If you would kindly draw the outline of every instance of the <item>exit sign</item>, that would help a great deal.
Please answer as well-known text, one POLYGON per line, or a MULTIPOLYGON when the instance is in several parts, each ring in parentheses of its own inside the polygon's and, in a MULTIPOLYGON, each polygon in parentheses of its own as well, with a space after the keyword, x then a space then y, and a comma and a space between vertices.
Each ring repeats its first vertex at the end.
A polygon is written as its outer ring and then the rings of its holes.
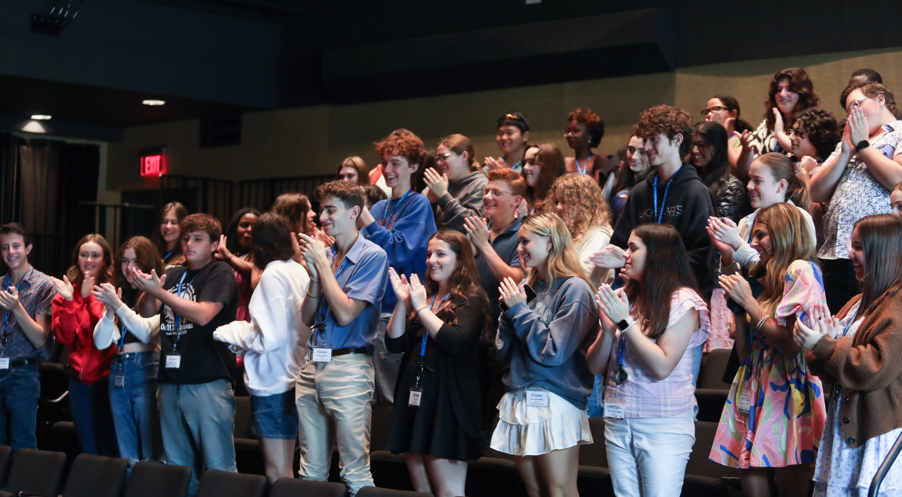
POLYGON ((167 173, 168 157, 166 153, 143 154, 140 158, 140 175, 143 177, 155 177, 167 173))

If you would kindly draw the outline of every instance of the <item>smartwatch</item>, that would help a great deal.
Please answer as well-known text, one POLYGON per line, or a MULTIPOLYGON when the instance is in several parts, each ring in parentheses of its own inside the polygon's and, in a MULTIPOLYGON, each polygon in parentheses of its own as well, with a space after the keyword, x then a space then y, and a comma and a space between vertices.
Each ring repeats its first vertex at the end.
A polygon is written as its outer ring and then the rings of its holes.
POLYGON ((627 319, 624 319, 617 323, 618 328, 621 332, 625 330, 630 327, 631 323, 629 323, 627 319))
POLYGON ((866 140, 862 140, 856 145, 855 149, 856 153, 857 153, 864 149, 869 147, 870 143, 866 140))

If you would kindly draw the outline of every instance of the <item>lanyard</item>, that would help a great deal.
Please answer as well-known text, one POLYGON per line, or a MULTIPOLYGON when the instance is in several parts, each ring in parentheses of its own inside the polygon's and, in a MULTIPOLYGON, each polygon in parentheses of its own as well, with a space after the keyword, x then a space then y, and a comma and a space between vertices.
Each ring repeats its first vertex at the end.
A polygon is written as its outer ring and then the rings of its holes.
MULTIPOLYGON (((326 323, 326 318, 328 311, 328 302, 323 296, 320 315, 321 316, 320 323, 313 327, 319 332, 320 341, 319 345, 325 347, 327 343, 325 339, 326 323)), ((344 266, 347 259, 347 254, 345 254, 334 274, 336 279, 344 266)))
MULTIPOLYGON (((10 333, 8 327, 12 310, 6 310, 4 314, 3 325, 3 333, 2 340, 0 340, 0 349, 4 348, 8 337, 10 333)), ((19 294, 19 288, 33 269, 33 267, 30 267, 28 272, 24 275, 22 279, 16 286, 16 293, 19 294)), ((7 273, 6 283, 2 289, 3 291, 7 291, 11 283, 11 273, 7 273)))
MULTIPOLYGON (((173 345, 173 356, 177 348, 177 345, 181 335, 179 331, 180 315, 173 311, 175 324, 174 325, 175 337, 173 345)), ((181 298, 183 288, 183 284, 188 271, 186 267, 186 269, 182 275, 178 286, 177 293, 177 297, 181 298)), ((191 281, 187 284, 190 286, 193 282, 197 275, 196 273, 191 281)))
MULTIPOLYGON (((428 331, 424 327, 424 332, 421 344, 420 357, 420 361, 422 365, 422 359, 425 355, 426 348, 427 342, 429 335, 428 331)), ((451 293, 447 293, 440 302, 440 308, 444 301, 448 299, 451 293)), ((437 295, 434 295, 429 307, 431 311, 432 309, 437 295)))
POLYGON ((163 258, 164 261, 167 261, 172 254, 173 254, 174 250, 172 250, 168 252, 163 258))
POLYGON ((667 196, 672 182, 679 173, 683 166, 682 164, 681 166, 668 181, 666 185, 662 201, 660 215, 658 212, 658 191, 657 189, 659 180, 658 175, 655 176, 653 193, 654 209, 654 214, 657 218, 656 222, 660 224, 662 220, 666 205, 667 196))
POLYGON ((574 158, 577 168, 579 174, 585 175, 591 158, 593 154, 592 155, 591 150, 586 160, 586 165, 585 167, 581 167, 579 161, 574 156, 574 158))
POLYGON ((392 218, 394 214, 398 207, 402 204, 405 199, 413 193, 413 189, 410 189, 398 202, 392 209, 390 212, 386 206, 386 210, 388 213, 379 224, 387 229, 391 229, 392 223, 392 218))
MULTIPOLYGON (((121 355, 124 345, 125 337, 128 330, 124 322, 125 321, 121 321, 121 334, 119 344, 119 352, 121 355)), ((131 309, 136 312, 137 302, 131 309)))
POLYGON ((859 306, 856 310, 855 314, 852 317, 847 323, 844 328, 843 335, 841 336, 846 337, 852 325, 857 318, 858 311, 860 310, 860 303, 859 301, 859 306))

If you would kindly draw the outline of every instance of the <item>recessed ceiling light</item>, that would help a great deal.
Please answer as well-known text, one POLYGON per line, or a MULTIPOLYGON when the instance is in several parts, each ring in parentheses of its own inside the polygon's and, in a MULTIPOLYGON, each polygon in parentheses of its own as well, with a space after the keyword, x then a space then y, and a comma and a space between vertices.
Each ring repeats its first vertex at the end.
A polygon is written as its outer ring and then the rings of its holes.
POLYGON ((53 117, 50 115, 41 115, 37 114, 39 115, 32 115, 31 118, 33 120, 49 120, 53 117))
POLYGON ((166 101, 160 100, 149 99, 148 100, 144 100, 141 102, 145 105, 150 106, 160 106, 165 105, 166 101))

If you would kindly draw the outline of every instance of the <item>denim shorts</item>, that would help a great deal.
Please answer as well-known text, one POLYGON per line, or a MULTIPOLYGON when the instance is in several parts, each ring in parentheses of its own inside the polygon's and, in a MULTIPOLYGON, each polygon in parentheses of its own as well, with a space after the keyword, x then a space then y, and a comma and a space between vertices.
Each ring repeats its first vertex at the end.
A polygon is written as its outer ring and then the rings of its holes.
POLYGON ((250 403, 252 414, 252 432, 260 438, 290 440, 298 437, 299 427, 299 419, 295 401, 295 390, 291 389, 285 393, 268 396, 250 396, 250 403))

